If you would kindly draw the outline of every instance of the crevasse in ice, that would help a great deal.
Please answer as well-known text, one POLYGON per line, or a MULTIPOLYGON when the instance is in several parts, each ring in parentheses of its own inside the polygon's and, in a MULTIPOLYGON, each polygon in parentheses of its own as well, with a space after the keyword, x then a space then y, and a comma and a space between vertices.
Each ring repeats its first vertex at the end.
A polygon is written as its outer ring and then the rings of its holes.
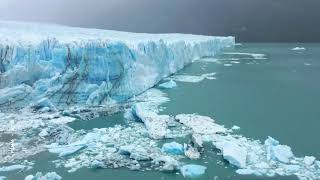
POLYGON ((53 105, 59 107, 77 104, 95 105, 106 104, 110 101, 123 101, 152 87, 162 79, 179 70, 192 61, 204 57, 213 56, 223 48, 234 45, 234 37, 217 37, 177 34, 151 34, 133 33, 93 29, 77 28, 58 25, 27 23, 4 21, 0 21, 0 106, 20 108, 30 104, 42 111, 50 111, 53 105), (46 103, 50 107, 40 106, 46 103))

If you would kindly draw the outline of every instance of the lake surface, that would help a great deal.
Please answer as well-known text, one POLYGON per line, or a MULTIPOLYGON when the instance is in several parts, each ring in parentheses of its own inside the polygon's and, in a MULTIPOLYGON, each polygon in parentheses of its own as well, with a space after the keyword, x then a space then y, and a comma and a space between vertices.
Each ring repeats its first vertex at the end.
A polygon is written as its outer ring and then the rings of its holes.
MULTIPOLYGON (((222 54, 216 57, 217 62, 194 62, 177 74, 200 75, 206 73, 216 72, 216 80, 206 80, 196 83, 177 82, 178 87, 171 89, 163 90, 171 100, 167 103, 163 104, 164 110, 162 114, 174 115, 184 113, 196 113, 214 118, 216 122, 230 128, 234 125, 242 127, 237 133, 249 138, 257 139, 263 141, 270 135, 284 144, 289 145, 296 156, 312 155, 320 160, 320 130, 320 79, 320 44, 245 44, 229 49, 224 52, 236 52, 264 54, 266 58, 256 59, 249 55, 237 54, 222 54), (302 46, 307 50, 296 51, 290 50, 297 46, 302 46)), ((159 172, 155 171, 132 171, 125 169, 90 169, 84 168, 70 174, 63 168, 56 168, 51 161, 57 159, 57 155, 44 152, 28 159, 36 162, 34 168, 27 172, 3 174, 9 179, 23 179, 26 175, 33 174, 39 171, 44 172, 55 171, 65 179, 111 179, 115 180, 134 179, 148 180, 153 179, 184 179, 181 174, 159 172)), ((213 148, 205 151, 201 160, 194 160, 182 159, 183 162, 190 162, 208 167, 206 174, 196 179, 297 179, 293 177, 275 177, 271 178, 251 176, 242 176, 235 173, 236 168, 230 166, 213 148)), ((117 124, 125 124, 122 112, 112 116, 99 118, 89 121, 76 121, 69 125, 75 129, 87 129, 108 127, 117 124)))

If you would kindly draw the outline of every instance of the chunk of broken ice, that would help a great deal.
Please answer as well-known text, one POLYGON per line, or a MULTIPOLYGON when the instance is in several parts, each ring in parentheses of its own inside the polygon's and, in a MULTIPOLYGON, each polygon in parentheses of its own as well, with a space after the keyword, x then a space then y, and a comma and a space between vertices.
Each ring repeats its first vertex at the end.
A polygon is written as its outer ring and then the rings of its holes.
POLYGON ((289 163, 291 158, 295 157, 294 156, 292 152, 290 147, 285 145, 278 145, 271 147, 271 158, 279 161, 285 163, 289 163))
POLYGON ((246 167, 247 153, 248 153, 246 148, 241 146, 234 142, 224 141, 220 142, 217 142, 215 145, 217 148, 221 150, 224 158, 225 159, 231 164, 232 164, 240 168, 246 167))
POLYGON ((121 146, 119 149, 119 153, 123 155, 129 156, 132 159, 139 161, 143 161, 150 160, 150 156, 146 150, 146 149, 143 148, 138 146, 130 145, 124 145, 126 146, 121 146))
POLYGON ((178 161, 173 158, 169 156, 161 156, 159 157, 158 157, 154 159, 153 159, 152 163, 156 164, 157 165, 162 165, 161 168, 161 170, 168 171, 173 171, 177 169, 179 164, 178 161))
POLYGON ((313 156, 305 156, 303 161, 304 161, 305 164, 309 166, 313 164, 315 162, 316 158, 313 156))
POLYGON ((183 145, 176 142, 170 142, 172 143, 167 143, 163 144, 162 149, 161 148, 162 152, 164 152, 170 154, 179 155, 184 153, 184 150, 183 145))
POLYGON ((185 151, 185 156, 186 156, 191 159, 199 159, 200 157, 200 153, 196 147, 192 147, 191 145, 185 145, 187 144, 183 145, 186 147, 184 147, 185 151))
POLYGON ((296 48, 292 48, 291 50, 296 51, 307 50, 303 47, 294 47, 296 48))
POLYGON ((32 168, 31 166, 19 165, 9 165, 11 166, 6 166, 0 167, 0 172, 6 172, 20 170, 28 170, 32 168))
POLYGON ((213 76, 217 73, 206 73, 198 76, 186 75, 175 75, 169 78, 169 79, 182 82, 195 83, 201 82, 202 81, 206 79, 212 80, 215 79, 217 79, 213 76))
POLYGON ((48 173, 44 175, 40 172, 37 172, 35 176, 33 175, 29 175, 25 177, 25 180, 60 180, 63 178, 55 172, 48 172, 48 173))
POLYGON ((205 166, 190 164, 186 165, 185 165, 180 168, 181 174, 185 177, 190 177, 190 178, 202 175, 204 174, 207 168, 205 166))
POLYGON ((165 89, 169 89, 173 88, 177 86, 176 82, 171 79, 172 80, 170 80, 159 85, 159 87, 165 89))
POLYGON ((136 103, 132 108, 132 112, 134 116, 135 117, 136 117, 144 123, 148 132, 150 137, 154 139, 161 139, 165 137, 167 130, 167 121, 168 123, 170 117, 167 115, 159 115, 156 113, 152 111, 148 110, 148 107, 144 107, 142 103, 136 103))
POLYGON ((194 114, 180 114, 175 117, 175 118, 177 121, 192 129, 194 133, 201 134, 211 134, 222 133, 227 132, 227 129, 222 126, 215 123, 214 120, 209 117, 205 116, 202 116, 194 114))
POLYGON ((59 154, 60 157, 65 156, 67 156, 75 153, 87 147, 87 145, 83 144, 76 144, 62 145, 58 145, 54 143, 52 144, 47 146, 49 152, 59 154))
POLYGON ((238 126, 234 125, 234 127, 233 125, 231 129, 234 130, 239 130, 241 128, 238 126))

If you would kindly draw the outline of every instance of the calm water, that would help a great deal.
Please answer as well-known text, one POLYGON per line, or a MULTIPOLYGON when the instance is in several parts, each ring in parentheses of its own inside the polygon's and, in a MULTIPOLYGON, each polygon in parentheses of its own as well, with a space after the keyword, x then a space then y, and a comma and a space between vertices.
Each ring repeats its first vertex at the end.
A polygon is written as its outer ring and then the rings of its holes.
MULTIPOLYGON (((231 61, 222 61, 222 64, 213 63, 194 63, 183 70, 178 74, 198 75, 211 72, 217 72, 217 80, 206 80, 199 83, 188 83, 178 82, 178 87, 174 89, 164 90, 169 96, 171 101, 165 104, 166 109, 162 114, 196 113, 213 117, 218 123, 230 127, 235 124, 241 127, 239 133, 245 136, 263 141, 268 135, 277 139, 283 144, 291 146, 295 155, 299 156, 312 155, 320 160, 320 132, 317 128, 320 128, 320 44, 244 44, 228 51, 237 52, 245 52, 266 54, 267 60, 243 59, 229 67, 222 65, 231 61), (290 49, 297 46, 304 46, 307 51, 291 51, 290 49)), ((9 179, 22 179, 27 175, 40 171, 44 172, 55 171, 65 179, 113 179, 139 179, 143 180, 158 179, 184 179, 181 175, 159 172, 149 172, 130 171, 126 169, 100 169, 96 170, 88 169, 81 169, 74 173, 67 173, 65 169, 56 169, 51 161, 57 159, 56 154, 42 153, 30 159, 36 161, 34 168, 26 173, 14 173, 6 174, 9 179)), ((197 164, 201 164, 208 167, 206 175, 195 179, 213 179, 217 176, 221 179, 296 179, 292 177, 278 177, 270 178, 250 176, 240 176, 234 173, 235 169, 224 162, 221 156, 216 155, 213 148, 204 153, 204 159, 191 162, 197 164)), ((118 123, 124 123, 122 113, 109 117, 103 117, 90 121, 83 122, 78 121, 70 125, 76 129, 88 129, 112 126, 118 123)), ((226 59, 231 57, 236 58, 241 56, 229 55, 222 55, 216 58, 226 59)), ((183 161, 188 162, 187 158, 183 161)))

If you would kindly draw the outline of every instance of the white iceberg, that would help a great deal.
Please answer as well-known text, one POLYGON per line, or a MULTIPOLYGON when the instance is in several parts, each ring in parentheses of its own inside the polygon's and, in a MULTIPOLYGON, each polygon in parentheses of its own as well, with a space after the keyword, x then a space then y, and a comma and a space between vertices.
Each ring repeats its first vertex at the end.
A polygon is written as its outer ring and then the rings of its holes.
POLYGON ((194 114, 178 114, 180 115, 176 115, 175 119, 179 122, 188 127, 192 129, 195 134, 210 134, 223 133, 227 132, 227 129, 222 126, 215 123, 214 120, 209 117, 205 116, 198 115, 194 114))
POLYGON ((21 165, 17 164, 19 165, 13 165, 0 167, 0 172, 5 172, 14 171, 21 170, 19 171, 24 170, 28 170, 32 168, 31 166, 21 165))
POLYGON ((216 73, 206 73, 198 76, 192 75, 174 75, 167 79, 183 82, 193 83, 197 83, 202 81, 206 79, 212 80, 217 78, 214 77, 215 74, 216 76, 216 73))
POLYGON ((314 156, 305 156, 303 162, 304 160, 304 162, 307 166, 311 166, 313 163, 314 165, 314 163, 316 159, 314 156))
POLYGON ((295 47, 290 50, 296 51, 299 51, 306 50, 306 48, 302 47, 295 47))
POLYGON ((25 177, 25 180, 60 180, 63 178, 55 172, 49 172, 44 175, 40 172, 38 172, 34 175, 29 175, 25 177))
POLYGON ((59 154, 60 157, 71 155, 87 147, 86 144, 76 144, 62 145, 52 144, 47 146, 49 152, 59 154))
POLYGON ((154 159, 153 159, 152 163, 154 163, 156 165, 161 166, 161 170, 166 171, 172 171, 177 170, 179 165, 178 161, 173 158, 169 156, 162 156, 158 157, 154 159))
POLYGON ((219 142, 215 144, 217 148, 221 150, 224 158, 225 159, 231 164, 232 164, 240 168, 246 167, 247 153, 247 149, 244 147, 239 146, 237 143, 236 143, 225 141, 221 142, 219 142))
POLYGON ((170 117, 167 115, 159 115, 156 113, 147 109, 149 107, 144 107, 144 105, 140 103, 137 103, 133 106, 132 111, 133 115, 143 122, 145 125, 151 138, 156 139, 161 139, 165 137, 167 130, 167 121, 168 123, 170 117))
POLYGON ((244 56, 248 56, 254 59, 259 60, 263 60, 267 59, 265 54, 253 53, 237 52, 226 52, 222 54, 229 55, 233 55, 244 56))
POLYGON ((175 81, 171 80, 168 81, 160 84, 159 87, 165 89, 170 89, 176 87, 177 87, 177 85, 175 81))

